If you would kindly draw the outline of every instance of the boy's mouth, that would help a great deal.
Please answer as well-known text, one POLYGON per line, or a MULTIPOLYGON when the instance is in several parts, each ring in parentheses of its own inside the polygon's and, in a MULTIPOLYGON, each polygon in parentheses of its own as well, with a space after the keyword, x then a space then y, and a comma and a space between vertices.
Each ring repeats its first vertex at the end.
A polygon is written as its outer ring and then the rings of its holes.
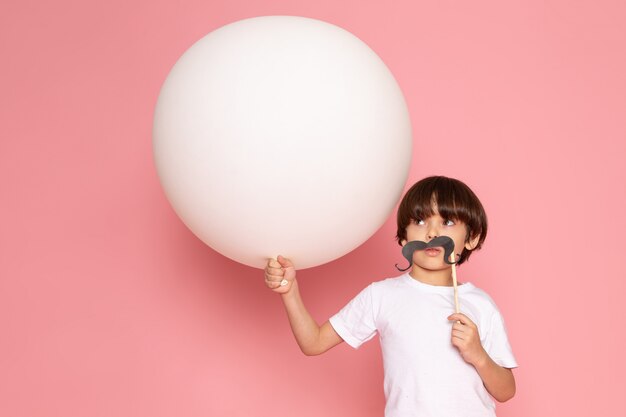
POLYGON ((438 256, 441 252, 442 250, 439 248, 428 248, 423 251, 429 256, 438 256))

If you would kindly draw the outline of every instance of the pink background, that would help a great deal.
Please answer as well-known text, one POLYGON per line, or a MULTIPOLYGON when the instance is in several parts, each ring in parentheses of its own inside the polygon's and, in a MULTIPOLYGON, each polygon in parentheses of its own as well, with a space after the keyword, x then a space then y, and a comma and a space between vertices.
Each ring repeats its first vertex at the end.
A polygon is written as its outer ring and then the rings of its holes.
MULTIPOLYGON (((487 208, 491 229, 484 248, 459 270, 459 276, 488 290, 503 311, 520 368, 516 369, 517 397, 498 407, 499 416, 622 416, 624 362, 624 257, 626 157, 626 8, 621 1, 244 1, 10 1, 0 5, 0 416, 381 416, 383 411, 382 370, 377 341, 355 351, 344 344, 318 358, 301 355, 291 335, 280 299, 264 288, 261 272, 229 261, 197 240, 174 215, 158 183, 151 155, 151 116, 160 86, 174 62, 196 40, 219 26, 247 17, 276 14, 304 15, 342 26, 369 44, 386 61, 405 93, 414 123, 415 146, 410 183, 433 173, 463 178, 478 194, 487 208)), ((393 264, 401 260, 392 217, 366 244, 335 262, 298 274, 306 303, 319 322, 327 319, 368 283, 396 273, 393 264)))

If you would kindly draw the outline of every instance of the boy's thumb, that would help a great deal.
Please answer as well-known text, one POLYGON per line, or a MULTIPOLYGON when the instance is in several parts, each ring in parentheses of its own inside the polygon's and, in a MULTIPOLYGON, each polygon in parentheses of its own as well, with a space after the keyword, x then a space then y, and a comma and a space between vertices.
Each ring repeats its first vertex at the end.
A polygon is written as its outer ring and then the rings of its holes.
POLYGON ((283 257, 284 256, 280 255, 277 258, 278 262, 280 263, 281 267, 285 268, 289 267, 293 267, 293 263, 288 259, 283 257))

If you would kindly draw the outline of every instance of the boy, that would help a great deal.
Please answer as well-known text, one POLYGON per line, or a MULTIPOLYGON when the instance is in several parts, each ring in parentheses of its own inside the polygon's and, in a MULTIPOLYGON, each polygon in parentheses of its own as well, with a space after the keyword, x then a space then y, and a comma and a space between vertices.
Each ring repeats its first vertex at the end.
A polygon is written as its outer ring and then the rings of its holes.
MULTIPOLYGON (((328 321, 319 326, 307 312, 299 293, 294 264, 279 255, 278 261, 270 260, 265 270, 266 286, 281 294, 296 341, 305 355, 318 355, 344 341, 355 349, 379 333, 384 365, 385 417, 447 416, 452 417, 495 416, 495 404, 489 394, 502 403, 515 395, 515 381, 511 368, 518 367, 508 342, 503 320, 493 300, 483 291, 469 283, 457 286, 462 313, 454 314, 454 300, 450 265, 444 262, 441 247, 414 252, 410 272, 371 284, 328 321)), ((402 246, 413 240, 429 241, 438 236, 449 236, 454 242, 457 265, 464 263, 484 242, 487 231, 487 219, 481 203, 469 187, 457 180, 440 176, 425 178, 411 187, 400 202, 397 218, 397 241, 402 246)))

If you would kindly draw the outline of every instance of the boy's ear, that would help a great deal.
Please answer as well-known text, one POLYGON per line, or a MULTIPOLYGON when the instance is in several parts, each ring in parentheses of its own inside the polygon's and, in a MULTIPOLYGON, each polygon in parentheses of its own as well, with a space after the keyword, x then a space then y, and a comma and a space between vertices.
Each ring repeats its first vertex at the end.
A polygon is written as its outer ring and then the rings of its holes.
POLYGON ((404 240, 401 240, 401 245, 404 246, 405 246, 406 242, 407 243, 406 239, 402 239, 404 240))
POLYGON ((480 234, 479 234, 472 238, 465 243, 465 249, 470 250, 472 250, 476 248, 480 239, 480 234))

